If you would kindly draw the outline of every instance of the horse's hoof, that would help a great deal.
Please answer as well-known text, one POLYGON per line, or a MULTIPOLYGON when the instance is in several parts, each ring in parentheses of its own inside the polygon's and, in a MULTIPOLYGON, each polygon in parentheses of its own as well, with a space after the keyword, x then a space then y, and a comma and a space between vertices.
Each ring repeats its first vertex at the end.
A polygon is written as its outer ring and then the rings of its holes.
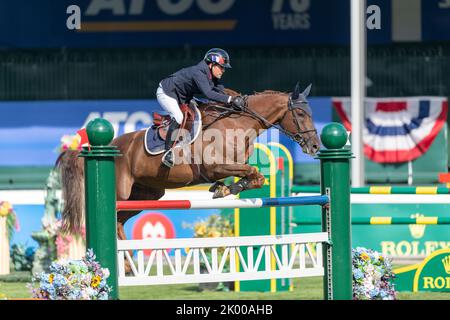
POLYGON ((231 194, 231 193, 228 187, 224 185, 220 186, 218 186, 213 195, 213 199, 226 197, 227 195, 231 194))
POLYGON ((220 190, 216 189, 212 197, 213 199, 222 198, 223 196, 221 195, 222 193, 220 190))
POLYGON ((209 192, 216 192, 217 188, 222 187, 225 185, 222 181, 217 181, 209 188, 209 192))

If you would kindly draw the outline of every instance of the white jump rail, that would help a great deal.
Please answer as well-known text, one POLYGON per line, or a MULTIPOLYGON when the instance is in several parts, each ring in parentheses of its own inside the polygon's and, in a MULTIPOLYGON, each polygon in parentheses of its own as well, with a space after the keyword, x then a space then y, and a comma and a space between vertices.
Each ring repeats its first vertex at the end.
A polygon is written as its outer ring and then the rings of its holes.
POLYGON ((119 286, 178 284, 254 280, 277 278, 290 278, 320 276, 324 276, 322 243, 329 241, 328 234, 325 232, 274 236, 254 236, 211 238, 161 239, 127 240, 117 240, 118 256, 119 286), (131 264, 131 274, 125 274, 125 259, 131 264), (131 252, 137 251, 137 261, 134 261, 131 252), (205 264, 206 270, 203 274, 200 269, 201 264, 205 264), (144 254, 144 250, 152 250, 148 258, 144 254), (173 250, 174 258, 169 257, 168 250, 173 250), (314 256, 312 248, 313 243, 316 247, 314 256), (183 260, 182 252, 188 252, 183 260), (219 248, 223 248, 223 253, 219 253, 219 248), (306 264, 309 257, 310 264, 306 264), (239 261, 241 268, 237 267, 239 261))

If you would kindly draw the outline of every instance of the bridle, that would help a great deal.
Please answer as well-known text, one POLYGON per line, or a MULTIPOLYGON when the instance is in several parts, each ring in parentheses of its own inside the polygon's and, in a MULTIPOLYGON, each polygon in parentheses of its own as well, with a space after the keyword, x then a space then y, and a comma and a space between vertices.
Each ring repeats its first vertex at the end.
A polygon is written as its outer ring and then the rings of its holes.
POLYGON ((264 123, 268 127, 274 127, 283 133, 302 147, 307 144, 310 138, 306 139, 302 136, 306 133, 311 132, 317 132, 317 129, 302 130, 300 125, 301 121, 298 117, 298 114, 294 111, 297 109, 301 110, 301 111, 311 117, 311 112, 306 110, 304 105, 308 106, 308 103, 304 101, 295 101, 292 99, 292 95, 289 95, 288 106, 288 111, 290 111, 293 117, 293 121, 297 129, 297 133, 292 133, 283 128, 279 123, 282 122, 288 113, 285 114, 281 120, 274 124, 273 124, 256 112, 248 108, 247 100, 249 96, 244 96, 245 106, 242 111, 248 114, 264 123))
MULTIPOLYGON (((298 117, 298 114, 294 111, 297 109, 306 114, 310 117, 312 117, 311 111, 306 109, 307 106, 309 109, 308 102, 300 100, 300 101, 292 99, 292 95, 289 95, 288 106, 288 110, 291 111, 294 120, 293 121, 297 129, 297 133, 293 134, 285 130, 280 127, 277 129, 281 130, 288 136, 302 147, 307 144, 310 138, 306 139, 302 135, 309 132, 316 132, 317 134, 317 129, 301 130, 300 123, 301 122, 298 117)), ((283 120, 287 113, 286 113, 280 122, 283 120)))

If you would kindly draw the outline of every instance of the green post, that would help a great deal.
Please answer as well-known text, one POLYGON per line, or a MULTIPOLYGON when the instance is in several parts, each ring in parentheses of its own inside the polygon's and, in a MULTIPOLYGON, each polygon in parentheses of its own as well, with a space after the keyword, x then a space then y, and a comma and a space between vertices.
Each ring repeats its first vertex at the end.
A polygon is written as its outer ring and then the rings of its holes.
POLYGON ((318 155, 321 165, 321 194, 329 194, 330 200, 329 208, 322 208, 322 230, 328 232, 330 236, 331 243, 325 245, 324 266, 325 270, 324 299, 331 300, 352 300, 352 294, 351 227, 350 198, 350 180, 349 163, 353 153, 348 149, 344 148, 348 138, 345 128, 340 123, 331 123, 323 128, 321 135, 321 140, 326 149, 321 149, 318 155))
POLYGON ((110 299, 118 299, 117 247, 116 196, 116 187, 114 158, 119 155, 119 151, 113 146, 108 146, 114 135, 114 129, 108 121, 98 118, 89 122, 86 128, 91 150, 84 146, 80 156, 85 158, 85 185, 86 221, 86 232, 87 248, 92 248, 96 256, 97 260, 103 268, 108 268, 110 273, 106 283, 112 288, 110 299))

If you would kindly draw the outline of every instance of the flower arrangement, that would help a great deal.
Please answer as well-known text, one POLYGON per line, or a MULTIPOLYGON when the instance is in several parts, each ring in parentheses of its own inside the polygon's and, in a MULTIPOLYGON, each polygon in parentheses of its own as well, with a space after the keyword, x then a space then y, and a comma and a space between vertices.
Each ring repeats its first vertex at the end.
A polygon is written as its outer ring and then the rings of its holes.
POLYGON ((12 204, 7 201, 1 201, 0 204, 0 217, 6 217, 6 228, 9 242, 11 240, 14 230, 19 231, 20 229, 19 222, 16 214, 14 210, 12 204))
POLYGON ((377 252, 372 250, 360 247, 355 248, 357 249, 352 249, 352 262, 353 284, 353 300, 396 300, 396 293, 393 282, 395 275, 392 271, 392 265, 390 260, 377 252))
POLYGON ((77 134, 73 135, 63 135, 61 139, 61 143, 57 150, 58 153, 65 152, 63 151, 70 150, 81 150, 82 147, 80 141, 81 143, 81 137, 77 134))
POLYGON ((203 220, 195 223, 193 227, 194 231, 194 237, 200 238, 211 237, 230 237, 234 236, 234 228, 230 220, 224 216, 220 215, 215 215, 215 214, 208 217, 207 220, 203 220))
POLYGON ((49 273, 36 273, 28 285, 33 298, 48 300, 107 300, 112 289, 107 285, 106 280, 109 276, 109 270, 105 268, 101 268, 100 264, 95 259, 96 257, 92 249, 88 249, 85 257, 80 260, 71 260, 61 259, 52 263, 49 269, 49 273))

